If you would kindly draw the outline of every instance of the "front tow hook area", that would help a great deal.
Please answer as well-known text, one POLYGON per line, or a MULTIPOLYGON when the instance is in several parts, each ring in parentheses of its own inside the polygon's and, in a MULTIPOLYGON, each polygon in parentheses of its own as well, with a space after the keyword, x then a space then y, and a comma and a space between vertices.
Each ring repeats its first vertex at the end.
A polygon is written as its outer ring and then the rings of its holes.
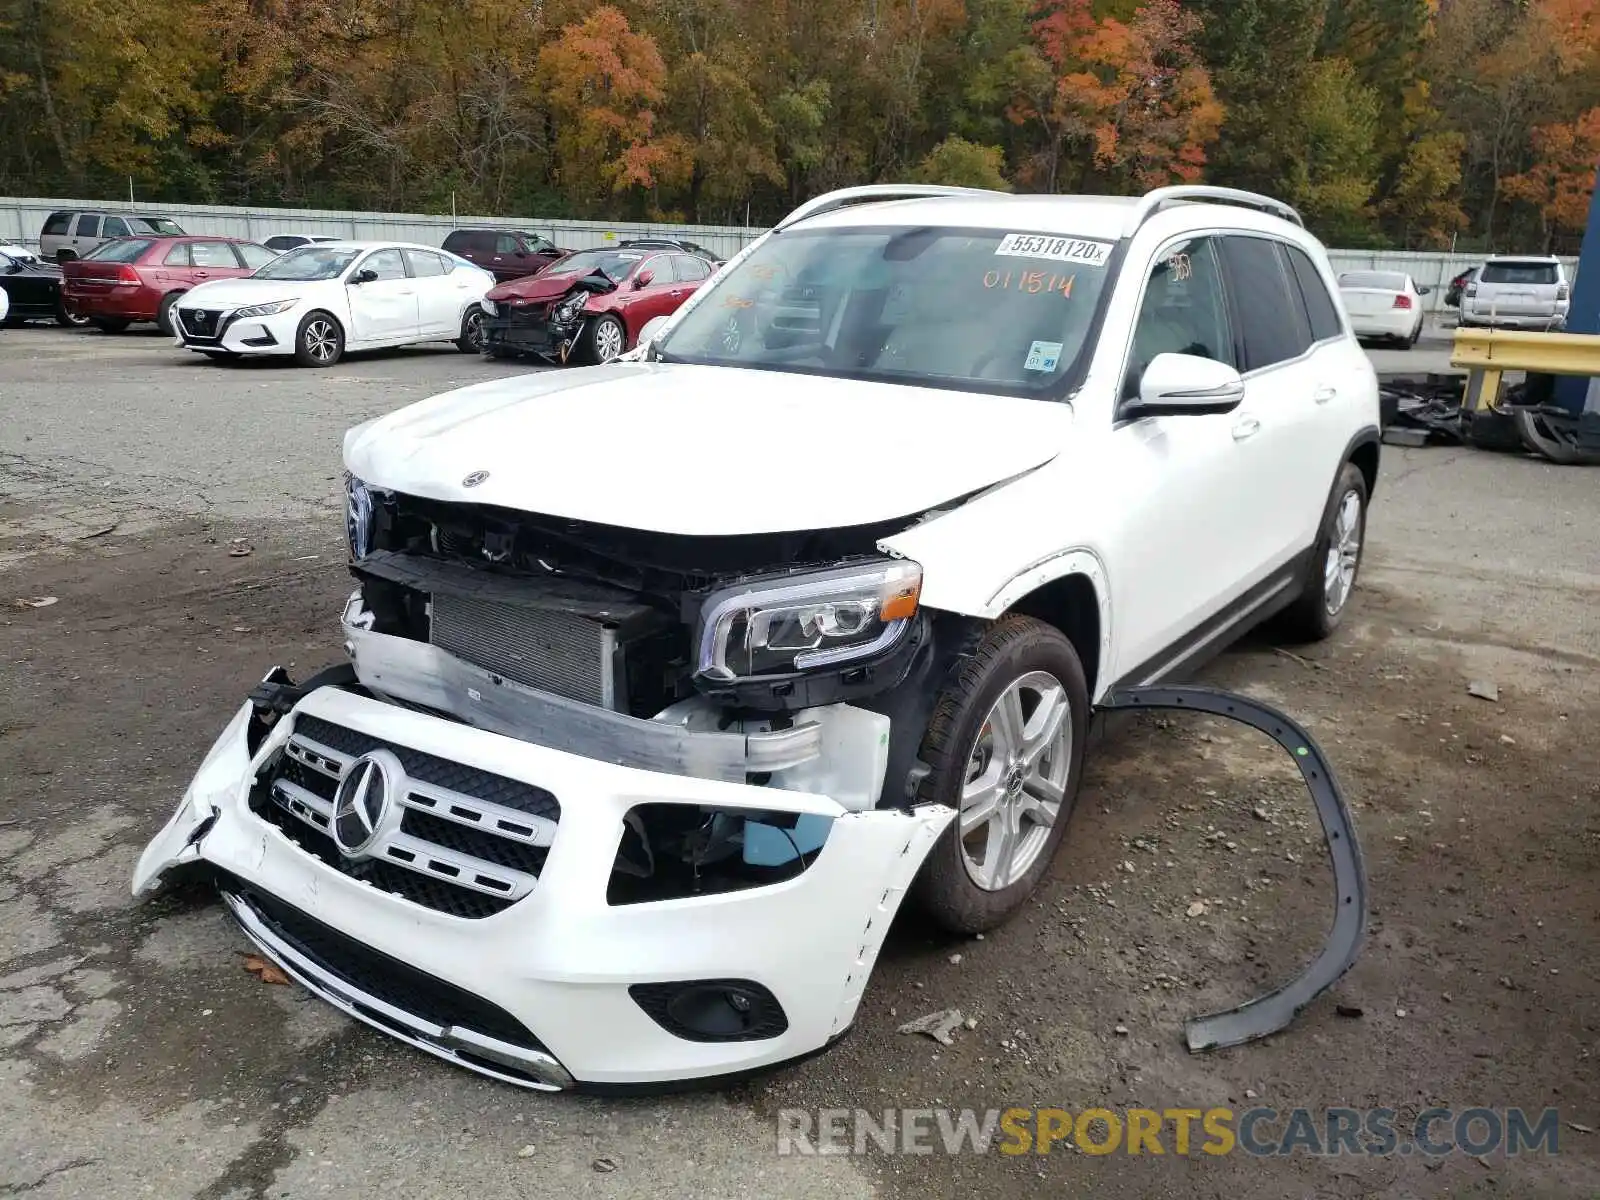
POLYGON ((1320 954, 1290 982, 1232 1009, 1187 1020, 1186 1037, 1189 1050, 1195 1053, 1252 1042, 1284 1030, 1308 1005, 1342 978, 1358 958, 1367 926, 1368 893, 1364 864, 1349 808, 1326 756, 1302 726, 1280 711, 1251 698, 1211 688, 1159 687, 1115 692, 1101 707, 1104 711, 1185 710, 1236 721, 1266 734, 1292 756, 1311 795, 1323 830, 1333 872, 1336 908, 1333 921, 1320 954))

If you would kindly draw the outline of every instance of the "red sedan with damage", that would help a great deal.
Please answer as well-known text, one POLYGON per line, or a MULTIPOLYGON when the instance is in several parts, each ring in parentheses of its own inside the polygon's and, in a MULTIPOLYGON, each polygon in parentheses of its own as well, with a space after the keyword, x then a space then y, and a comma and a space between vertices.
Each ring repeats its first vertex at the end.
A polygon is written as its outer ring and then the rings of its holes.
POLYGON ((155 322, 164 333, 175 335, 170 313, 178 298, 192 287, 207 280, 247 276, 278 256, 272 251, 253 242, 220 236, 123 237, 102 244, 82 258, 63 264, 63 302, 68 312, 86 319, 104 332, 120 332, 133 322, 155 322))
POLYGON ((656 317, 670 315, 715 271, 715 264, 701 255, 669 249, 623 248, 576 251, 538 274, 495 286, 485 296, 484 347, 490 357, 507 357, 527 353, 564 362, 574 358, 587 363, 606 363, 634 346, 644 325, 656 317))

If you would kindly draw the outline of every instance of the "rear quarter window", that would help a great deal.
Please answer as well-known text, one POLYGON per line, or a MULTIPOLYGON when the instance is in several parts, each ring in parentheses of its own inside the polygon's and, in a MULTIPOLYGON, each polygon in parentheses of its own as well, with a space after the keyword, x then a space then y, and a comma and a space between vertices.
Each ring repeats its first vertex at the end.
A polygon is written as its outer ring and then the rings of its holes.
POLYGON ((42 230, 42 235, 64 235, 68 233, 71 224, 72 214, 67 212, 57 212, 49 216, 42 230))
POLYGON ((1290 246, 1286 248, 1291 267, 1303 301, 1312 339, 1318 341, 1340 336, 1343 330, 1337 310, 1321 274, 1309 256, 1297 247, 1290 246))
POLYGON ((132 263, 140 259, 153 243, 150 239, 128 238, 103 243, 84 256, 84 261, 132 263))
POLYGON ((1279 244, 1269 239, 1245 236, 1230 236, 1223 239, 1225 270, 1243 344, 1242 371, 1255 371, 1301 356, 1311 345, 1310 329, 1305 327, 1300 297, 1291 294, 1289 274, 1281 256, 1279 244))

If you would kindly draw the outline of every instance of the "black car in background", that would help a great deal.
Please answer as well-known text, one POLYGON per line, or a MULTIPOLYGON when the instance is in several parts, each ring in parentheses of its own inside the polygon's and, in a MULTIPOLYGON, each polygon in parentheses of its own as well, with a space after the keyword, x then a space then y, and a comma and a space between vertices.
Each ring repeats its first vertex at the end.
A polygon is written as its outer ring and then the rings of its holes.
POLYGON ((1465 287, 1475 279, 1480 269, 1475 266, 1459 274, 1451 280, 1447 288, 1444 300, 1446 306, 1459 308, 1465 287))
POLYGON ((0 247, 0 289, 6 293, 8 302, 6 325, 18 325, 30 320, 53 320, 62 326, 79 327, 87 324, 87 318, 80 318, 68 312, 62 301, 62 271, 60 265, 33 257, 15 256, 0 247))

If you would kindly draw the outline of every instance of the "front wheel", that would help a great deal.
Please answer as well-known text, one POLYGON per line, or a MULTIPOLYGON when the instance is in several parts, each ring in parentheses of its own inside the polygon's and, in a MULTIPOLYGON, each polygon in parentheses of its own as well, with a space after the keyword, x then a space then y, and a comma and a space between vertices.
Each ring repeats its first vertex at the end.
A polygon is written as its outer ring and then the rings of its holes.
POLYGON ((455 340, 454 344, 460 352, 476 354, 483 352, 485 336, 484 326, 485 314, 481 308, 475 306, 466 313, 463 319, 460 336, 455 340))
POLYGON ((921 758, 932 768, 919 793, 923 800, 949 806, 958 814, 923 865, 913 889, 914 902, 942 926, 955 933, 973 934, 998 926, 1022 908, 1045 875, 1065 833, 1081 780, 1089 706, 1085 674, 1074 646, 1058 629, 1030 617, 1010 616, 992 625, 954 682, 939 697, 921 749, 921 758))
POLYGON ((1369 495, 1365 476, 1354 463, 1346 463, 1340 472, 1313 551, 1309 576, 1301 596, 1283 614, 1279 624, 1287 637, 1297 641, 1312 642, 1326 639, 1338 628, 1352 594, 1361 563, 1369 495))
POLYGON ((611 315, 603 315, 592 321, 585 334, 584 357, 591 364, 602 364, 610 362, 623 352, 626 346, 626 333, 620 320, 611 315))
POLYGON ((172 312, 181 295, 179 292, 172 292, 164 296, 159 306, 156 319, 156 323, 160 332, 168 336, 176 336, 176 331, 173 322, 172 312))
POLYGON ((102 332, 110 334, 118 334, 124 332, 130 324, 128 320, 116 318, 90 318, 90 323, 102 332))
POLYGON ((295 359, 301 366, 328 367, 338 362, 344 351, 344 335, 338 321, 328 313, 318 310, 310 313, 301 321, 297 331, 295 347, 295 359))

